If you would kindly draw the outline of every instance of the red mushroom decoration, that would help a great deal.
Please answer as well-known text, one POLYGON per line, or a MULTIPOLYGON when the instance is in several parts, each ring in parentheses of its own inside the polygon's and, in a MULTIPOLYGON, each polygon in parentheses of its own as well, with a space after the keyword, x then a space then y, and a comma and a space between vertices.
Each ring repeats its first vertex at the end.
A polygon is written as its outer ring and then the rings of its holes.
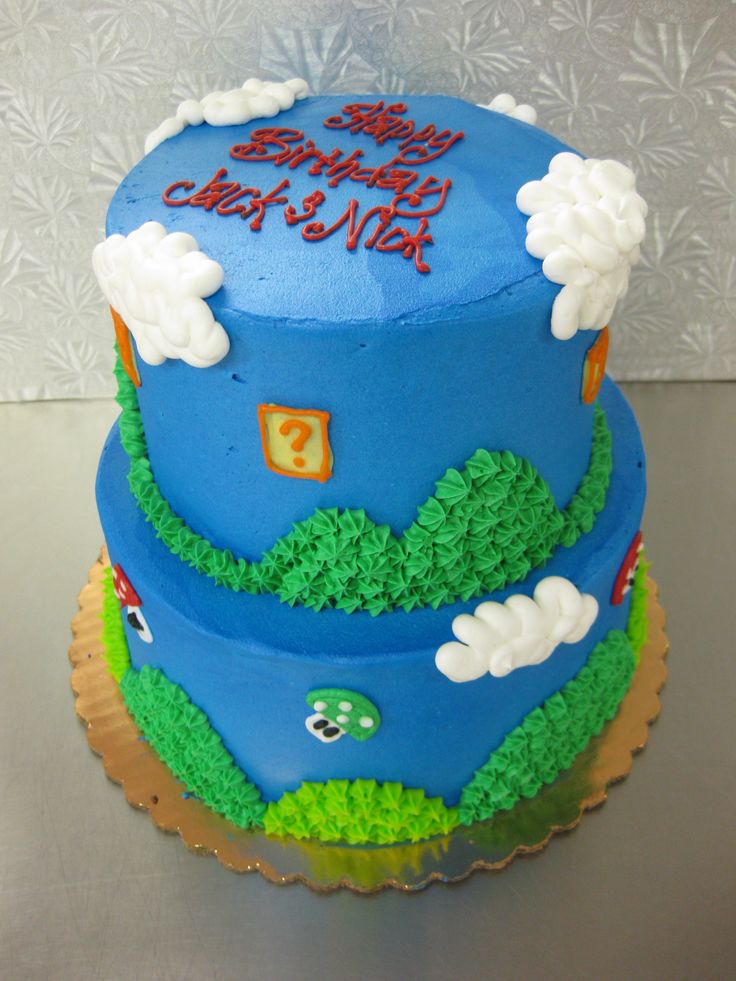
POLYGON ((114 564, 113 569, 113 583, 115 594, 121 609, 126 611, 125 615, 129 624, 138 634, 145 643, 151 643, 153 639, 150 629, 141 611, 142 602, 120 564, 114 564))
POLYGON ((626 594, 632 587, 639 563, 641 551, 643 547, 641 531, 638 531, 626 552, 624 559, 614 582, 611 598, 612 605, 620 605, 623 601, 626 594))

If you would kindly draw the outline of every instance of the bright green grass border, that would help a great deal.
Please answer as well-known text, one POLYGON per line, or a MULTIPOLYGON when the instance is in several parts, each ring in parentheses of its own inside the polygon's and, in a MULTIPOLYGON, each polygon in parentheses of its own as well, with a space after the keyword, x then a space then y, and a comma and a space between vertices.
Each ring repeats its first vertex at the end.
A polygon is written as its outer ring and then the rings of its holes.
MULTIPOLYGON (((646 621, 646 569, 634 579, 628 632, 613 630, 593 650, 583 668, 571 681, 526 717, 502 742, 462 791, 459 806, 448 808, 440 798, 427 798, 421 789, 406 789, 400 784, 361 779, 302 783, 296 791, 284 793, 277 802, 263 803, 258 788, 242 773, 204 713, 192 704, 185 692, 159 670, 146 666, 139 672, 131 668, 124 672, 120 686, 127 708, 161 760, 187 788, 212 809, 242 828, 262 827, 270 834, 335 842, 387 844, 402 841, 417 841, 451 832, 455 827, 489 819, 495 813, 512 808, 520 799, 533 797, 543 785, 553 782, 615 714, 629 686, 641 645, 646 639, 646 622, 642 628, 638 611, 642 610, 646 621)), ((105 588, 103 604, 103 640, 122 636, 121 618, 113 590, 105 588)), ((106 657, 113 675, 126 662, 122 657, 106 657)))
POLYGON ((257 787, 249 781, 234 761, 204 713, 192 704, 183 689, 168 679, 162 671, 145 665, 139 672, 132 668, 122 622, 122 616, 114 591, 111 568, 107 566, 103 574, 102 638, 104 647, 103 656, 112 675, 119 684, 127 708, 138 727, 164 764, 184 785, 188 791, 203 800, 206 805, 240 827, 260 827, 266 806, 257 787))
POLYGON ((642 553, 637 568, 632 586, 630 608, 627 631, 634 653, 638 665, 641 650, 646 642, 648 634, 647 600, 648 592, 646 581, 650 564, 642 553))
POLYGON ((214 545, 192 530, 171 508, 155 482, 148 456, 136 390, 122 367, 118 353, 115 371, 121 408, 120 439, 130 462, 128 482, 136 501, 166 547, 199 572, 230 589, 255 594, 271 592, 290 605, 301 604, 313 608, 334 607, 349 613, 362 609, 375 615, 398 608, 408 611, 421 605, 436 608, 460 599, 467 601, 524 580, 532 570, 544 566, 558 545, 571 547, 582 534, 589 532, 605 503, 612 467, 611 437, 602 408, 596 405, 589 468, 565 510, 558 509, 547 484, 530 463, 508 452, 477 450, 460 471, 450 468, 437 483, 435 494, 419 507, 416 521, 397 538, 388 525, 376 525, 363 510, 320 509, 275 543, 258 562, 250 562, 214 545))
POLYGON ((104 647, 103 657, 112 676, 119 683, 126 672, 131 666, 130 659, 118 602, 115 595, 112 569, 109 565, 104 568, 102 579, 103 599, 101 618, 103 622, 102 639, 104 647))
POLYGON ((278 801, 269 803, 264 818, 264 831, 280 837, 290 836, 298 839, 315 838, 324 842, 346 842, 350 844, 390 844, 409 841, 414 842, 448 833, 458 826, 458 809, 446 806, 441 798, 426 798, 424 790, 404 788, 401 783, 387 782, 379 785, 375 780, 358 779, 352 780, 329 780, 325 783, 303 782, 295 792, 285 792, 278 801))

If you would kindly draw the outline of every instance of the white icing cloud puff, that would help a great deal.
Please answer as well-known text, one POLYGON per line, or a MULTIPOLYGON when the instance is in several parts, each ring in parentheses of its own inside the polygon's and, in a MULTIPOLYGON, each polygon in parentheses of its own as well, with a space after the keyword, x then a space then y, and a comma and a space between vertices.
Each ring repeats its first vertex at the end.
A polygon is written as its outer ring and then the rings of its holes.
POLYGON ((144 148, 146 155, 162 142, 181 133, 188 125, 197 126, 205 122, 213 126, 228 126, 246 123, 253 119, 273 117, 282 111, 291 108, 296 100, 303 99, 308 93, 308 86, 305 80, 297 78, 281 83, 266 82, 250 77, 241 88, 210 93, 201 100, 189 99, 180 103, 174 116, 163 121, 146 139, 144 148))
POLYGON ((502 677, 521 667, 538 664, 546 660, 560 643, 576 643, 585 636, 598 615, 598 603, 592 595, 582 593, 566 578, 552 576, 541 580, 535 588, 533 598, 520 594, 510 596, 504 603, 486 602, 479 605, 473 614, 461 614, 453 620, 452 628, 457 640, 444 644, 438 649, 435 659, 437 668, 453 682, 475 681, 487 672, 496 677, 502 677))
POLYGON ((161 223, 151 221, 145 223, 125 237, 118 234, 112 235, 96 246, 93 252, 93 267, 100 285, 111 307, 116 310, 134 336, 140 357, 149 364, 158 365, 167 358, 181 359, 193 367, 208 367, 220 361, 229 351, 229 338, 222 326, 215 320, 209 306, 204 299, 218 290, 224 280, 222 267, 199 250, 193 236, 180 232, 168 234, 161 223))
POLYGON ((546 177, 523 185, 517 194, 516 204, 520 211, 531 216, 527 224, 526 248, 531 255, 543 260, 543 272, 548 279, 564 286, 553 302, 552 334, 559 339, 569 339, 580 329, 601 329, 607 325, 616 303, 627 292, 630 268, 639 259, 639 247, 645 232, 646 203, 636 191, 634 174, 628 167, 613 160, 584 159, 569 151, 553 156, 546 177))
POLYGON ((533 107, 527 104, 518 104, 513 96, 507 93, 500 93, 487 105, 478 104, 483 108, 506 115, 534 126, 537 121, 537 112, 533 107))

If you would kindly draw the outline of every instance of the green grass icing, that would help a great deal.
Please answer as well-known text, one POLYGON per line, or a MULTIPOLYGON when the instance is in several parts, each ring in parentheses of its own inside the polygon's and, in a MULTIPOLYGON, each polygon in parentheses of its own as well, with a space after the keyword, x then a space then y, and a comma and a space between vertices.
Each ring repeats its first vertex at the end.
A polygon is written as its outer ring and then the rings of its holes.
POLYGON ((404 841, 417 841, 447 833, 458 825, 456 808, 447 808, 441 798, 427 798, 422 789, 406 789, 399 783, 386 782, 380 785, 374 780, 358 779, 353 781, 343 780, 330 780, 325 783, 305 782, 294 792, 287 792, 276 802, 269 803, 264 818, 264 829, 270 834, 300 838, 315 838, 327 842, 345 841, 350 844, 387 844, 404 841))
MULTIPOLYGON (((402 841, 420 841, 493 816, 496 812, 512 808, 520 799, 530 798, 572 764, 577 755, 614 715, 630 684, 635 665, 635 646, 646 634, 646 590, 644 569, 635 578, 628 632, 613 630, 596 646, 578 675, 533 711, 502 742, 462 791, 459 807, 447 808, 440 798, 427 798, 422 789, 408 789, 397 783, 378 784, 375 780, 329 780, 325 783, 307 782, 266 806, 258 790, 240 770, 203 712, 192 704, 185 692, 156 668, 124 669, 120 686, 126 704, 137 725, 160 758, 185 787, 208 806, 242 828, 263 827, 268 833, 336 842, 386 844, 402 841)), ((106 584, 103 637, 108 665, 113 674, 130 664, 115 594, 106 584), (111 657, 108 641, 126 649, 111 657)), ((112 583, 108 572, 104 583, 112 583)))
POLYGON ((543 785, 553 782, 559 773, 571 766, 575 758, 614 715, 629 686, 635 665, 634 654, 626 632, 613 630, 594 649, 578 675, 531 713, 502 742, 462 791, 459 807, 459 822, 466 825, 489 818, 498 811, 510 809, 521 799, 534 797, 543 785))
POLYGON ((103 657, 112 676, 119 683, 130 666, 130 659, 120 612, 119 604, 115 594, 111 566, 104 568, 102 580, 103 600, 101 618, 103 622, 102 639, 104 647, 103 657))
POLYGON ((157 486, 150 465, 135 388, 117 359, 116 370, 122 446, 129 458, 129 486, 140 508, 168 549, 199 572, 236 591, 277 594, 283 602, 314 608, 333 607, 346 611, 365 610, 374 615, 397 608, 437 607, 461 599, 466 601, 523 580, 531 570, 545 565, 557 546, 572 546, 582 534, 589 532, 605 502, 612 467, 611 438, 602 409, 596 405, 589 469, 565 510, 559 510, 544 479, 529 462, 508 452, 477 450, 460 471, 450 467, 437 483, 435 494, 419 507, 415 522, 398 538, 387 525, 376 525, 362 509, 319 509, 278 541, 255 563, 212 545, 175 514, 157 486))
POLYGON ((260 827, 265 809, 259 790, 239 768, 202 711, 193 705, 182 688, 168 679, 163 672, 146 665, 139 672, 131 668, 123 676, 120 686, 126 705, 136 724, 162 761, 190 792, 199 798, 210 808, 242 828, 260 827))
POLYGON ((630 610, 627 628, 627 633, 638 665, 640 652, 646 642, 648 630, 647 605, 647 594, 646 579, 650 565, 642 554, 639 563, 632 586, 630 610))

